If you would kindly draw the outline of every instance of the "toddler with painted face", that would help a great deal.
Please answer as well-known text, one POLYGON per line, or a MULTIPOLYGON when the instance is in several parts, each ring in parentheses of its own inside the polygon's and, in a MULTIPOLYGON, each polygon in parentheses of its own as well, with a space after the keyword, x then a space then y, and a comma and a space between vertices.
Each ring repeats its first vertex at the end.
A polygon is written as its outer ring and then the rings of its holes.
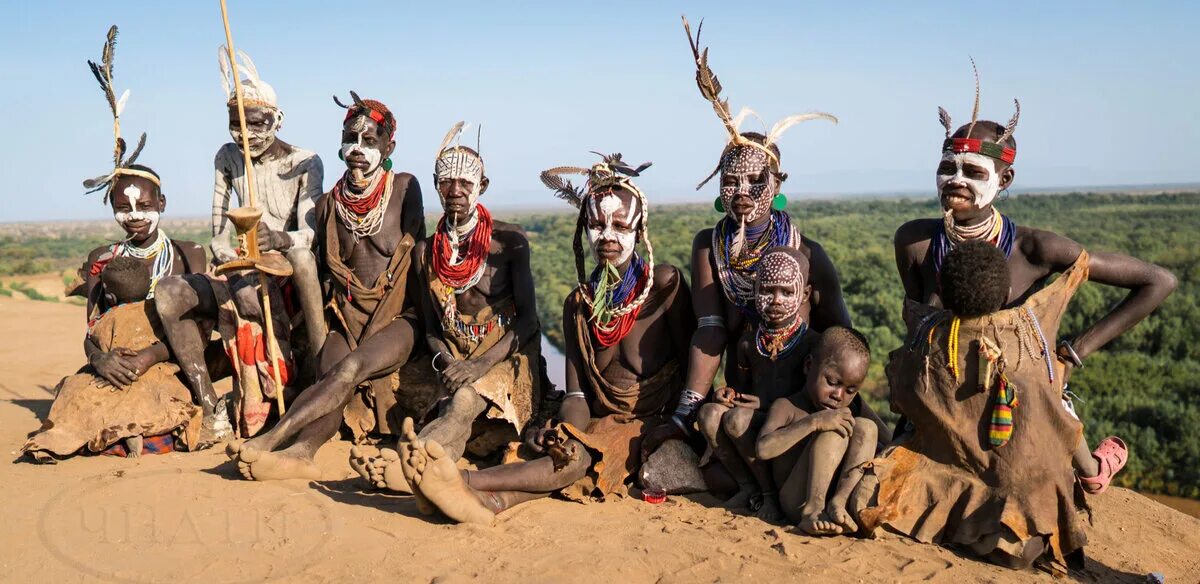
POLYGON ((858 489, 863 475, 862 465, 875 457, 880 442, 890 442, 890 433, 858 393, 868 371, 870 356, 868 343, 860 332, 836 325, 819 336, 815 349, 802 358, 804 383, 800 391, 773 401, 757 439, 756 454, 771 465, 772 477, 778 484, 782 511, 798 530, 811 535, 855 534, 859 528, 846 508, 852 496, 866 496, 866 488, 858 489))
POLYGON ((738 485, 737 492, 725 503, 728 508, 749 507, 765 520, 774 521, 781 519, 776 483, 769 464, 758 457, 755 451, 755 439, 766 418, 766 408, 775 401, 795 391, 797 380, 802 377, 804 359, 815 339, 807 324, 811 287, 809 283, 809 263, 807 257, 793 247, 779 246, 764 251, 758 268, 755 285, 755 307, 759 317, 758 325, 742 336, 736 347, 736 362, 729 364, 741 369, 747 374, 736 376, 744 386, 720 388, 713 393, 713 402, 703 406, 698 415, 698 424, 714 455, 738 485))

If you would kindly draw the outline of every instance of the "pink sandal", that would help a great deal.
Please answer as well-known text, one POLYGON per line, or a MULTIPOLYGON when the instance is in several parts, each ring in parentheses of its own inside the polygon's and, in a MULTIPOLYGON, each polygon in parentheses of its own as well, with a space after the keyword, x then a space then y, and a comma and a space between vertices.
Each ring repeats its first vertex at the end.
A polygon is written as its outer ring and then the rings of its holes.
POLYGON ((1102 440, 1092 454, 1098 460, 1099 472, 1095 477, 1078 477, 1087 494, 1101 494, 1107 489, 1113 478, 1125 465, 1128 459, 1128 447, 1119 437, 1111 436, 1102 440))

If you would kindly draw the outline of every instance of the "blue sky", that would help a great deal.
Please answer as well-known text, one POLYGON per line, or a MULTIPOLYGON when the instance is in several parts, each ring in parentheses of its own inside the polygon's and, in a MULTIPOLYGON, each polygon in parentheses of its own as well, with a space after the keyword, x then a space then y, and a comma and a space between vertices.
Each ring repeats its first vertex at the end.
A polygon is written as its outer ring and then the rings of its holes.
MULTIPOLYGON (((654 160, 641 183, 653 201, 711 200, 716 186, 692 190, 711 168, 724 143, 722 127, 698 93, 679 15, 706 19, 705 38, 733 109, 749 105, 769 122, 791 113, 819 110, 840 116, 839 126, 815 121, 795 128, 781 141, 791 197, 887 192, 931 192, 942 136, 935 109, 944 105, 959 123, 970 119, 972 82, 968 56, 974 56, 982 74, 984 117, 1008 120, 1014 96, 1021 99, 1017 188, 1200 181, 1199 42, 1192 27, 1200 20, 1200 2, 999 2, 979 3, 623 2, 257 2, 230 0, 236 45, 251 54, 263 78, 274 85, 287 116, 282 138, 320 153, 327 167, 326 189, 342 167, 336 156, 342 114, 330 98, 352 90, 387 103, 400 118, 395 167, 414 172, 426 187, 427 206, 437 204, 429 185, 434 151, 450 124, 460 119, 483 124, 483 151, 492 185, 483 202, 496 206, 556 204, 536 179, 543 167, 591 163, 590 150, 623 152, 630 161, 654 160)), ((121 122, 126 136, 151 135, 142 160, 162 173, 171 216, 203 216, 210 205, 213 155, 230 138, 215 54, 224 39, 217 0, 177 2, 45 2, 9 4, 0 25, 0 105, 3 109, 0 179, 8 188, 0 221, 108 217, 96 194, 85 198, 80 181, 108 170, 112 127, 102 95, 84 62, 98 58, 107 26, 119 24, 115 85, 133 93, 121 122)))

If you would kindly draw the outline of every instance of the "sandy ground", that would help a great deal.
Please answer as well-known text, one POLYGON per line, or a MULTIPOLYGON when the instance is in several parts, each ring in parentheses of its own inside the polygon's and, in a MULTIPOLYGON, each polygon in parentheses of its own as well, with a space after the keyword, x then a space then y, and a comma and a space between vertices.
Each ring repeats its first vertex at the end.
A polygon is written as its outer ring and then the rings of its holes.
MULTIPOLYGON (((492 527, 462 526, 422 518, 409 498, 362 492, 346 463, 347 443, 327 444, 318 457, 329 481, 243 482, 218 451, 150 456, 136 460, 102 457, 76 458, 53 467, 18 463, 0 465, 4 496, 0 504, 0 581, 209 582, 280 580, 310 582, 397 580, 451 582, 482 577, 494 582, 619 581, 623 583, 776 580, 819 582, 1000 582, 1053 580, 1045 573, 1014 573, 963 557, 948 550, 889 535, 875 540, 805 538, 773 525, 706 506, 709 500, 676 498, 658 506, 630 500, 584 505, 546 498, 509 511, 492 527)), ((82 364, 83 308, 0 297, 0 446, 15 460, 17 450, 49 408, 57 380, 82 364)), ((1089 531, 1088 570, 1076 576, 1083 581, 1141 582, 1149 571, 1163 572, 1168 582, 1198 582, 1200 574, 1200 522, 1130 491, 1117 488, 1095 499, 1095 524, 1089 531)))

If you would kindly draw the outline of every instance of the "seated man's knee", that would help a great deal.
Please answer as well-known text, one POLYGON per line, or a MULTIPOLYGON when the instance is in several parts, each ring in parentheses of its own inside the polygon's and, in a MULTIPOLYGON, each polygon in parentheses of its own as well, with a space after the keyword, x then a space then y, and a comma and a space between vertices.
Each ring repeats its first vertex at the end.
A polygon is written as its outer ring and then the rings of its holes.
POLYGON ((701 406, 697 414, 697 422, 702 435, 712 444, 715 440, 720 427, 722 416, 729 410, 725 406, 715 403, 708 403, 701 406))
POLYGON ((184 299, 190 292, 188 283, 181 276, 169 276, 164 278, 156 285, 154 305, 157 312, 161 318, 172 319, 180 317, 186 310, 187 303, 184 299))
POLYGON ((362 381, 360 377, 362 373, 362 364, 355 354, 350 354, 337 363, 331 370, 329 375, 339 382, 351 384, 356 384, 362 381))
POLYGON ((303 276, 316 275, 316 259, 310 248, 302 247, 294 247, 286 252, 286 256, 293 269, 294 274, 303 276))
POLYGON ((751 428, 754 418, 755 410, 743 407, 737 407, 732 409, 722 418, 721 427, 726 434, 732 438, 738 438, 746 434, 751 428))

